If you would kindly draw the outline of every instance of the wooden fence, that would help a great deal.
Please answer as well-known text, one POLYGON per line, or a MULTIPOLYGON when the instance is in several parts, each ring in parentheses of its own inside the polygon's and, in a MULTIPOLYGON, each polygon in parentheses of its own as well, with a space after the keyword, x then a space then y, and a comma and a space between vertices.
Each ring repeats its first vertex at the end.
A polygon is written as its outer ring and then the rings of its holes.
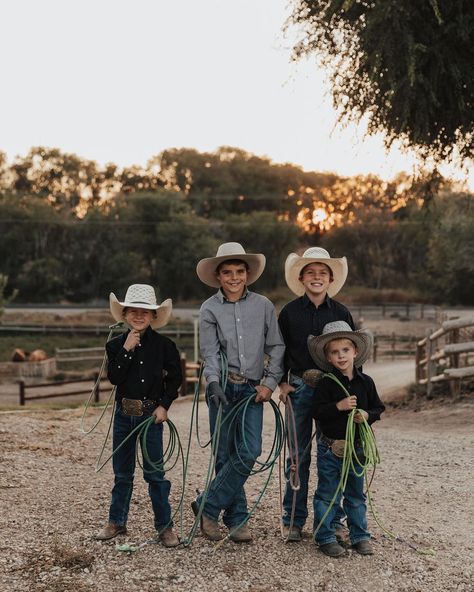
POLYGON ((406 335, 399 335, 393 332, 389 335, 374 334, 373 348, 372 353, 372 361, 377 362, 378 359, 383 358, 389 358, 393 361, 402 357, 411 357, 415 354, 417 342, 417 337, 406 335))
MULTIPOLYGON (((91 390, 90 383, 97 380, 98 375, 97 373, 94 379, 82 379, 35 384, 28 384, 23 380, 19 380, 19 405, 24 406, 27 401, 61 397, 66 397, 90 394, 91 390), (69 391, 64 389, 64 385, 78 385, 88 383, 88 387, 80 387, 79 390, 69 391), (33 392, 34 394, 28 396, 27 392, 33 392)), ((181 353, 181 366, 183 379, 179 391, 179 396, 184 396, 188 394, 190 390, 193 390, 199 379, 200 362, 188 362, 184 353, 181 353)), ((104 348, 72 348, 69 350, 61 350, 63 356, 65 354, 67 361, 90 360, 102 359, 104 354, 104 348), (88 350, 97 350, 92 353, 88 350), (66 355, 70 355, 69 359, 66 355), (98 356, 100 350, 100 356, 98 356)), ((107 390, 110 392, 111 386, 106 377, 102 377, 94 397, 96 403, 100 402, 101 383, 106 382, 108 386, 107 390)))
POLYGON ((416 383, 420 385, 426 385, 426 395, 431 395, 435 383, 449 381, 451 393, 456 396, 460 394, 460 385, 463 378, 474 376, 474 366, 471 361, 474 351, 474 317, 464 318, 444 321, 438 329, 417 343, 416 354, 416 383))

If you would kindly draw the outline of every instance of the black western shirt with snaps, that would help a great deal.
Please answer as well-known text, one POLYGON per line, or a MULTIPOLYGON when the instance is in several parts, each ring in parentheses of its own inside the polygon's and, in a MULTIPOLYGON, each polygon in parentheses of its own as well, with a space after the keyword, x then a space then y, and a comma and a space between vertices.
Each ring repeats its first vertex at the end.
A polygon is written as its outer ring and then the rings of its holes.
MULTIPOLYGON (((318 422, 324 436, 333 439, 345 439, 346 427, 350 411, 341 411, 336 407, 337 403, 346 397, 345 392, 337 382, 326 375, 318 383, 318 387, 315 391, 314 408, 314 417, 318 422)), ((377 392, 373 378, 355 368, 352 380, 345 376, 334 367, 331 372, 335 375, 349 393, 357 397, 356 407, 367 412, 369 425, 379 419, 385 408, 377 392)), ((356 439, 358 434, 357 426, 356 439)))
POLYGON ((284 371, 283 381, 286 381, 289 369, 296 374, 301 375, 305 370, 317 368, 310 355, 307 345, 307 339, 309 335, 320 336, 326 323, 337 321, 346 321, 352 329, 356 329, 350 312, 345 306, 327 296, 322 304, 316 307, 306 294, 286 304, 281 311, 278 319, 280 330, 285 344, 284 371))
POLYGON ((178 390, 182 381, 180 355, 173 341, 148 327, 141 338, 140 345, 133 350, 128 351, 123 347, 129 331, 110 340, 106 345, 108 360, 108 378, 111 383, 117 386, 116 397, 118 403, 124 398, 156 401, 157 404, 167 409, 178 395, 178 390))

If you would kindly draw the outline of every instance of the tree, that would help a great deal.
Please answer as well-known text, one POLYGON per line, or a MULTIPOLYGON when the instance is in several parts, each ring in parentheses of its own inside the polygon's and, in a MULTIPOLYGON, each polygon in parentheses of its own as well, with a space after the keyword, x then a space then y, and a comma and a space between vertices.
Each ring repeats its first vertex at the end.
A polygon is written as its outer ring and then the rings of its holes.
POLYGON ((314 53, 319 56, 323 66, 329 68, 334 106, 338 109, 340 122, 358 121, 368 116, 368 134, 384 132, 387 148, 397 139, 404 145, 415 150, 422 158, 432 157, 436 163, 456 158, 458 152, 461 162, 474 156, 474 3, 467 0, 380 0, 376 2, 365 0, 297 0, 291 21, 304 31, 295 48, 295 58, 314 53))

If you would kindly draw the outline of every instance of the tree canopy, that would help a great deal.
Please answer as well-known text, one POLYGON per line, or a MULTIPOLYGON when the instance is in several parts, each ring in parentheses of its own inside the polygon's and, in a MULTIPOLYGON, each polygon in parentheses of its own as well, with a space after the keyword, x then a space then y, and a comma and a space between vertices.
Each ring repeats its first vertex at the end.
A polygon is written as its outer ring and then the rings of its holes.
POLYGON ((368 117, 368 134, 383 132, 387 148, 397 139, 407 148, 412 148, 423 159, 431 158, 435 163, 451 160, 466 161, 474 156, 474 3, 469 0, 317 0, 295 0, 295 7, 290 21, 299 27, 301 37, 295 47, 295 58, 316 53, 324 67, 329 69, 334 107, 338 110, 340 122, 359 122, 364 117, 368 117))

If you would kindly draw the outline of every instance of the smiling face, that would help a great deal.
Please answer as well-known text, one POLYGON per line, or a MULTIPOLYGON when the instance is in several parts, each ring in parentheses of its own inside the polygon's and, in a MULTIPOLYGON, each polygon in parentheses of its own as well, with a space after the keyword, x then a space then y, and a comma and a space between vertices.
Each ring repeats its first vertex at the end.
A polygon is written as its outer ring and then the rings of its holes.
POLYGON ((316 262, 306 265, 301 272, 299 279, 303 285, 308 296, 319 297, 325 297, 330 284, 333 280, 331 269, 325 264, 316 262))
POLYGON ((216 276, 223 292, 229 301, 236 301, 241 298, 245 289, 248 278, 248 270, 245 263, 228 263, 224 262, 219 267, 216 276))
POLYGON ((327 361, 336 368, 341 371, 341 373, 352 378, 355 356, 356 358, 358 352, 354 343, 350 339, 342 338, 340 339, 335 339, 326 344, 324 349, 327 361))
POLYGON ((141 308, 127 307, 124 311, 124 319, 129 326, 133 329, 141 333, 147 329, 155 315, 155 311, 150 310, 141 308))

